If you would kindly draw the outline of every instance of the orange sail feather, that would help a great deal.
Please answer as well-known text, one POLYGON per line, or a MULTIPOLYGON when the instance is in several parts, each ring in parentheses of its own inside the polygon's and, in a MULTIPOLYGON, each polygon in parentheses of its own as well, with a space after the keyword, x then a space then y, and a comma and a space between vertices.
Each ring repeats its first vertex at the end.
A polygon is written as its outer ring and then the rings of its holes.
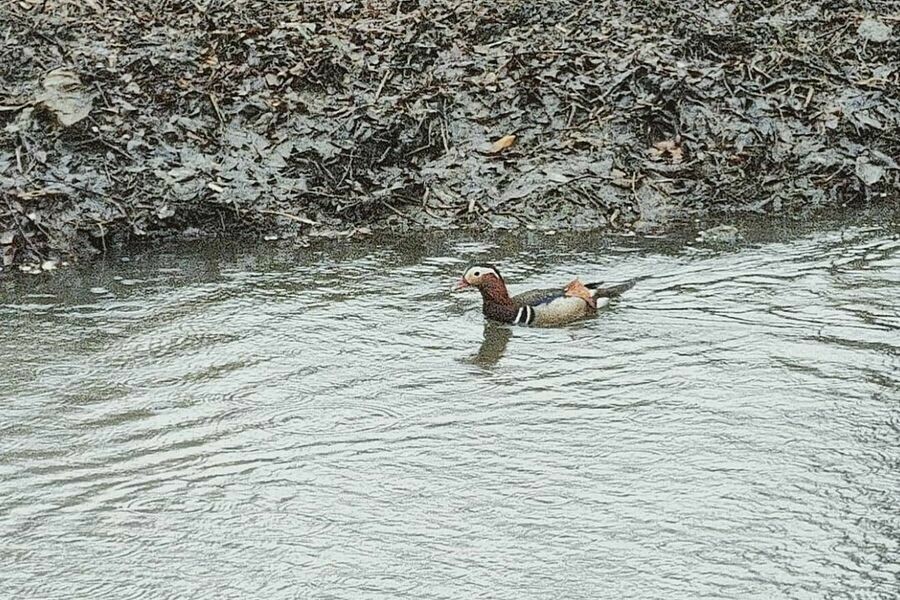
POLYGON ((578 278, 576 278, 566 286, 564 292, 565 296, 572 297, 577 297, 586 301, 592 308, 596 309, 596 301, 591 290, 584 285, 578 278))

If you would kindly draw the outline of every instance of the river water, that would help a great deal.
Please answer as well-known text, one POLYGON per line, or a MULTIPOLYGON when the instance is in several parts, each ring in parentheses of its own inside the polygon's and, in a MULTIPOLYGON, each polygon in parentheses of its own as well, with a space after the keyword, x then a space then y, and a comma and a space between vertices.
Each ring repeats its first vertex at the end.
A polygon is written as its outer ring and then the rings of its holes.
POLYGON ((746 229, 744 242, 723 248, 680 240, 531 235, 478 237, 454 235, 320 242, 306 249, 199 244, 118 254, 96 264, 0 283, 0 595, 7 598, 477 598, 761 598, 898 598, 900 583, 900 226, 890 221, 746 229), (645 278, 600 317, 554 331, 484 325, 477 295, 447 293, 467 262, 496 262, 513 289, 583 279, 645 278))

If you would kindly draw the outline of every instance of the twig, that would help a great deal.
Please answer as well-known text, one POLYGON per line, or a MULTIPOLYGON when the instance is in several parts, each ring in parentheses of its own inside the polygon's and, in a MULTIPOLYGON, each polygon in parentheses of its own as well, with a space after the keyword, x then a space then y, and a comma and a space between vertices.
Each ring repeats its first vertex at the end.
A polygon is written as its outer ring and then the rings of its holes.
POLYGON ((98 82, 94 81, 94 86, 100 94, 108 110, 114 110, 114 109, 102 88, 101 87, 98 82))
MULTIPOLYGON (((263 209, 258 209, 256 212, 278 216, 286 218, 312 226, 318 226, 319 222, 303 217, 282 211, 263 209)), ((244 212, 252 212, 254 211, 248 210, 244 212)))
POLYGON ((404 219, 411 221, 419 226, 424 224, 422 223, 411 216, 403 213, 394 207, 384 200, 380 200, 380 203, 387 208, 392 212, 404 219))
POLYGON ((383 89, 388 79, 392 73, 392 71, 388 70, 383 77, 377 90, 375 95, 374 102, 378 101, 381 95, 383 89))
POLYGON ((97 225, 100 231, 100 235, 103 252, 104 255, 107 254, 106 237, 105 231, 103 227, 103 224, 98 222, 97 225))
POLYGON ((208 97, 220 123, 224 128, 225 124, 225 120, 214 94, 212 92, 208 92, 208 97))

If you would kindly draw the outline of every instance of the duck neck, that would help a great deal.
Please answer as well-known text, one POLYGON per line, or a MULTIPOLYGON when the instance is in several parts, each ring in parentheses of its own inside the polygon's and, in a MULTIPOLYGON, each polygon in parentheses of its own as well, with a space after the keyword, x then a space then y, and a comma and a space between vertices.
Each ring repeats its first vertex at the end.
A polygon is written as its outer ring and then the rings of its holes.
POLYGON ((479 288, 483 301, 483 311, 484 315, 491 319, 503 322, 512 323, 515 319, 517 311, 517 307, 511 299, 505 284, 501 281, 488 281, 479 288))

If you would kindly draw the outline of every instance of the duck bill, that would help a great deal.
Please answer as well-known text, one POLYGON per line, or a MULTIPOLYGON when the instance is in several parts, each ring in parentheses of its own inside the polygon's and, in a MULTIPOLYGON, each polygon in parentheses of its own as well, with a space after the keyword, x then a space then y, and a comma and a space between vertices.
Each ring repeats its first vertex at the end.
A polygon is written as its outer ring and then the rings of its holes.
POLYGON ((459 292, 472 286, 462 277, 452 288, 451 292, 459 292))

